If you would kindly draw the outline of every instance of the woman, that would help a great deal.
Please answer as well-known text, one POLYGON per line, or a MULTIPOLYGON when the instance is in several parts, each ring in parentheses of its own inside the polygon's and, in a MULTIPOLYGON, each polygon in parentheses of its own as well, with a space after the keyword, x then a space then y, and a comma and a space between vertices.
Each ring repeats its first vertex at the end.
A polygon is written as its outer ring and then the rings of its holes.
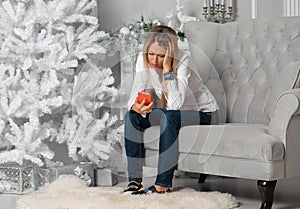
POLYGON ((172 185, 173 175, 177 165, 178 157, 178 144, 177 139, 180 128, 187 125, 205 124, 211 124, 213 116, 216 112, 218 107, 215 99, 203 83, 201 79, 193 69, 193 65, 187 54, 181 52, 178 48, 176 31, 166 26, 156 26, 149 31, 146 35, 142 54, 138 57, 136 68, 136 73, 130 98, 128 102, 129 111, 125 117, 125 146, 128 164, 128 169, 129 183, 127 188, 124 192, 130 191, 134 194, 141 194, 162 193, 169 192, 172 185), (155 184, 147 189, 143 189, 142 182, 142 170, 144 154, 143 133, 145 129, 158 124, 160 125, 160 129, 158 171, 156 178, 155 184), (145 105, 145 100, 139 103, 137 98, 138 92, 144 92, 153 89, 152 96, 157 98, 149 104, 145 105))

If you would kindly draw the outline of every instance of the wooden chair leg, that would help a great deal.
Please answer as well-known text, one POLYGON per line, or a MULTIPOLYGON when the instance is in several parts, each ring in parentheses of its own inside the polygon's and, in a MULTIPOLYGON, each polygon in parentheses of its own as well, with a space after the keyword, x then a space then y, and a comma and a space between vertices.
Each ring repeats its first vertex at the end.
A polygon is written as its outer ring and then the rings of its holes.
POLYGON ((274 193, 275 188, 277 181, 278 180, 270 181, 266 181, 258 180, 257 183, 258 188, 260 192, 262 200, 261 208, 259 209, 270 209, 272 208, 274 193))
POLYGON ((206 177, 207 179, 208 174, 203 174, 201 173, 198 180, 198 183, 205 183, 206 177))

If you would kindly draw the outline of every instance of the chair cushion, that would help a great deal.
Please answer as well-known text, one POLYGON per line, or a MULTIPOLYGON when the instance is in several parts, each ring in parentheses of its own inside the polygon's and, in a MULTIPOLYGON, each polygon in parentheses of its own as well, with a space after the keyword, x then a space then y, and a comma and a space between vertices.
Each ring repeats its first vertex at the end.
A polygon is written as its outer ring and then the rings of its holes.
MULTIPOLYGON (((203 154, 207 155, 220 156, 244 159, 248 159, 262 161, 271 161, 282 160, 284 156, 284 145, 280 140, 272 136, 267 133, 267 128, 265 125, 257 124, 238 124, 230 123, 232 124, 205 126, 188 126, 181 128, 179 135, 179 152, 184 153, 203 154)), ((145 131, 145 147, 154 150, 158 150, 159 126, 151 127, 145 131)))

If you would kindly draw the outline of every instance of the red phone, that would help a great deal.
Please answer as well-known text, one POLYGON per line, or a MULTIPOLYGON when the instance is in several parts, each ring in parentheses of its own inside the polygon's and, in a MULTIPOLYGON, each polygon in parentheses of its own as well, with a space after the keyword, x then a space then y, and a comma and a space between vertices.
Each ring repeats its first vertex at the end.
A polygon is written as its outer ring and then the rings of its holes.
POLYGON ((153 101, 152 98, 151 94, 143 92, 138 92, 138 97, 136 98, 138 98, 137 102, 139 103, 143 103, 142 102, 145 98, 145 102, 144 105, 148 106, 146 105, 148 105, 153 101))

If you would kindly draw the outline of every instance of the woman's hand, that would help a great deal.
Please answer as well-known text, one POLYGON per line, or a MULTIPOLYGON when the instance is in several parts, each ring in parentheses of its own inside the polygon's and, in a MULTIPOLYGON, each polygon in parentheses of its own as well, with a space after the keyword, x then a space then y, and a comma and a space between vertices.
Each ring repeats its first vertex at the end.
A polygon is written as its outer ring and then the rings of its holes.
POLYGON ((163 69, 164 71, 168 71, 172 70, 172 65, 173 57, 171 56, 172 54, 172 50, 171 43, 169 43, 169 47, 167 48, 165 56, 163 62, 163 69))
POLYGON ((142 114, 146 114, 152 112, 152 110, 154 106, 154 101, 152 101, 149 105, 145 105, 145 100, 146 102, 145 98, 141 103, 138 103, 138 99, 136 97, 135 103, 132 105, 131 110, 133 110, 138 113, 142 114))

